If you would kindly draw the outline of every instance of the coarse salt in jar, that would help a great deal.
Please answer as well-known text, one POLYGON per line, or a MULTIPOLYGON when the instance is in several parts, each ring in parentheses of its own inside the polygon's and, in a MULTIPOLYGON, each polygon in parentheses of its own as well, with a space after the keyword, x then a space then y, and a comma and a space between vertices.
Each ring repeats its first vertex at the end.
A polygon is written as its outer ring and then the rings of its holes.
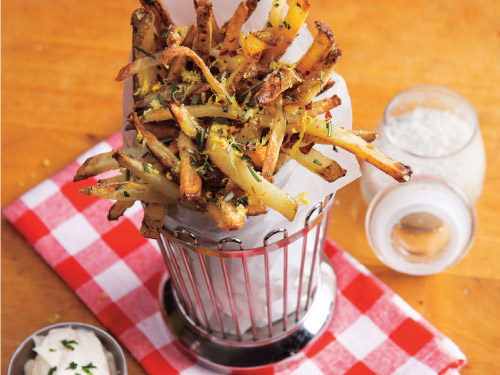
MULTIPOLYGON (((372 144, 392 158, 412 167, 414 175, 422 174, 436 176, 455 184, 463 190, 474 203, 482 192, 486 165, 485 150, 475 110, 467 100, 452 90, 437 86, 418 86, 404 91, 396 95, 387 106, 381 124, 378 129, 379 137, 372 144)), ((375 194, 392 182, 390 178, 367 163, 362 162, 361 190, 365 201, 370 202, 375 194)))

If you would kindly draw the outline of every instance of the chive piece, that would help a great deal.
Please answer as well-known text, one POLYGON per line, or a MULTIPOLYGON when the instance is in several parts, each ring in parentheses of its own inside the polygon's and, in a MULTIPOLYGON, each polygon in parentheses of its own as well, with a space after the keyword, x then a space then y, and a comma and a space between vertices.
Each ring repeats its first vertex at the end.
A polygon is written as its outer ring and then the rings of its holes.
POLYGON ((262 181, 257 173, 252 166, 253 165, 248 164, 248 168, 252 175, 254 177, 256 181, 261 182, 262 182, 262 181))
POLYGON ((266 171, 267 177, 271 177, 271 175, 269 171, 267 173, 266 171))
POLYGON ((205 138, 205 135, 206 131, 203 127, 199 133, 198 133, 196 137, 197 145, 199 151, 202 151, 203 147, 203 142, 205 138))
POLYGON ((124 196, 126 197, 130 197, 130 193, 129 195, 128 191, 125 190, 124 192, 124 196))
POLYGON ((267 26, 268 28, 272 28, 273 27, 271 23, 269 22, 267 22, 267 26))
POLYGON ((322 164, 319 160, 315 159, 314 159, 313 163, 317 164, 317 165, 321 166, 322 164))
POLYGON ((167 137, 166 137, 158 140, 161 142, 166 146, 168 146, 168 145, 173 139, 173 137, 169 136, 167 137))
POLYGON ((198 103, 200 96, 199 94, 195 94, 192 99, 191 101, 191 105, 196 105, 198 103))
POLYGON ((172 84, 171 93, 171 99, 174 100, 174 95, 177 90, 177 80, 173 80, 172 84))
POLYGON ((134 44, 133 47, 146 55, 154 59, 155 59, 155 56, 149 52, 138 46, 134 44))
POLYGON ((148 173, 150 172, 150 169, 147 163, 143 163, 143 167, 145 172, 148 173))
POLYGON ((162 37, 163 35, 164 39, 167 39, 170 32, 169 30, 163 30, 162 33, 162 37))
POLYGON ((230 104, 232 103, 232 96, 226 96, 226 101, 227 99, 229 105, 230 104))
POLYGON ((66 370, 71 369, 69 370, 73 370, 77 369, 77 365, 78 367, 77 363, 76 363, 72 361, 68 366, 66 369, 66 370))
POLYGON ((332 121, 328 121, 326 124, 326 126, 328 130, 328 137, 331 137, 332 135, 332 126, 333 126, 331 122, 332 121))
POLYGON ((198 176, 204 180, 206 180, 206 177, 203 175, 204 174, 199 171, 195 172, 199 175, 198 176))
POLYGON ((227 202, 231 200, 234 196, 234 194, 231 190, 226 196, 224 199, 225 202, 227 202))
POLYGON ((240 204, 244 206, 247 206, 248 204, 248 197, 246 196, 244 196, 239 198, 234 202, 235 206, 239 206, 240 204))
POLYGON ((226 76, 227 72, 225 71, 224 70, 221 74, 220 79, 220 81, 223 81, 226 76))
POLYGON ((160 104, 162 104, 162 100, 160 92, 157 96, 157 98, 160 104))
POLYGON ((57 370, 57 366, 53 366, 55 367, 51 367, 48 372, 48 375, 50 375, 55 374, 53 373, 57 370))
POLYGON ((301 8, 301 5, 298 3, 295 5, 300 8, 301 8))
POLYGON ((231 126, 232 124, 229 120, 224 118, 220 118, 216 117, 217 118, 213 118, 213 122, 214 121, 224 124, 231 126))
POLYGON ((117 191, 123 188, 125 186, 122 184, 120 185, 118 185, 115 189, 115 191, 117 191))
POLYGON ((126 169, 126 172, 125 177, 126 181, 130 181, 131 175, 131 174, 130 170, 126 169))
POLYGON ((49 348, 49 352, 55 352, 56 350, 57 349, 49 348))
POLYGON ((324 75, 323 71, 320 71, 320 79, 323 80, 324 75))
POLYGON ((338 152, 339 152, 336 146, 334 144, 333 146, 333 151, 338 152))
POLYGON ((217 198, 214 197, 212 198, 207 199, 207 202, 217 202, 217 198))
POLYGON ((320 91, 323 91, 324 87, 322 83, 320 85, 320 91))
POLYGON ((97 367, 91 362, 85 366, 82 366, 82 370, 87 374, 91 375, 93 373, 89 370, 92 369, 96 369, 97 367))
POLYGON ((61 344, 68 349, 74 351, 74 347, 71 345, 79 345, 77 344, 79 343, 74 340, 70 340, 70 341, 63 339, 65 340, 61 340, 61 344))
POLYGON ((252 151, 256 151, 256 148, 252 146, 248 145, 246 146, 247 150, 252 151))

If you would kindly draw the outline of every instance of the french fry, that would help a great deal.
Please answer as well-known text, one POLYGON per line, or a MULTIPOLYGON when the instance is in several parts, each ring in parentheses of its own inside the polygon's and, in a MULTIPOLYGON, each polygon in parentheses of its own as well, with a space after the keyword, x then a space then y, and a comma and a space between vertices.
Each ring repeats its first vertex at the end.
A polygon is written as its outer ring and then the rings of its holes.
MULTIPOLYGON (((178 138, 179 133, 179 129, 173 125, 169 124, 165 122, 152 122, 150 123, 144 123, 143 125, 148 132, 152 133, 161 143, 165 142, 167 143, 178 138)), ((126 131, 131 130, 135 130, 134 124, 132 123, 125 128, 126 131)))
MULTIPOLYGON (((102 173, 113 170, 118 169, 119 167, 118 163, 113 159, 112 155, 114 151, 110 151, 89 157, 79 168, 75 174, 74 179, 75 182, 86 179, 90 177, 96 176, 102 173)), ((135 157, 139 157, 143 152, 142 148, 137 147, 133 147, 121 151, 135 157)))
POLYGON ((328 129, 325 125, 324 121, 320 119, 316 119, 306 128, 306 134, 311 136, 320 138, 328 143, 342 148, 352 153, 361 159, 373 165, 400 182, 405 182, 409 181, 412 172, 410 167, 399 162, 395 161, 369 143, 365 142, 362 138, 341 127, 331 127, 331 136, 328 136, 328 129))
POLYGON ((283 17, 283 14, 286 3, 286 0, 273 0, 272 5, 270 9, 268 20, 265 27, 265 31, 271 31, 275 34, 277 34, 283 17))
POLYGON ((149 185, 139 183, 131 181, 126 181, 122 182, 113 182, 98 184, 93 186, 81 188, 79 192, 86 195, 119 201, 127 201, 132 202, 139 201, 160 203, 165 201, 165 196, 155 190, 149 185))
POLYGON ((225 231, 231 231, 243 228, 244 224, 244 213, 243 216, 236 206, 230 202, 225 202, 222 196, 215 202, 207 202, 207 211, 214 219, 219 227, 220 228, 225 231))
POLYGON ((164 41, 165 37, 164 34, 170 27, 175 25, 168 11, 164 5, 162 1, 156 1, 140 0, 142 7, 148 11, 154 14, 156 32, 159 37, 164 41))
POLYGON ((191 138, 195 138, 198 133, 201 129, 201 127, 198 123, 195 117, 188 111, 184 105, 171 104, 169 107, 170 112, 175 119, 179 125, 181 129, 184 134, 191 138))
MULTIPOLYGON (((142 8, 135 10, 132 16, 133 34, 133 58, 136 60, 147 56, 152 59, 156 59, 153 54, 156 50, 154 14, 142 8)), ((147 94, 156 81, 157 77, 157 71, 156 67, 149 67, 138 72, 134 79, 134 93, 138 94, 141 96, 147 94)))
POLYGON ((274 71, 268 79, 261 88, 255 97, 256 104, 265 105, 269 105, 273 103, 278 97, 282 93, 286 90, 290 88, 297 83, 302 81, 301 77, 292 69, 290 68, 281 67, 278 71, 274 71))
POLYGON ((141 180, 150 185, 164 196, 164 201, 168 203, 175 203, 179 202, 180 196, 178 185, 159 174, 159 172, 148 167, 145 168, 145 164, 120 152, 114 152, 113 157, 121 167, 130 170, 132 174, 139 177, 141 180))
POLYGON ((266 154, 262 169, 262 174, 265 179, 273 183, 273 176, 279 153, 286 131, 286 122, 282 104, 281 96, 276 104, 275 108, 276 112, 271 130, 271 132, 266 150, 266 154))
POLYGON ((244 37, 241 42, 241 46, 246 57, 251 56, 263 51, 268 48, 275 46, 282 40, 282 37, 274 35, 270 32, 264 31, 257 31, 249 34, 244 37))
POLYGON ((122 81, 131 76, 139 73, 147 69, 161 65, 161 60, 162 52, 157 52, 152 54, 153 57, 149 56, 144 57, 140 58, 125 66, 120 70, 115 79, 118 82, 122 81))
POLYGON ((178 170, 180 162, 178 158, 170 150, 151 133, 145 129, 140 120, 137 114, 133 111, 132 116, 134 124, 139 135, 143 137, 145 141, 146 146, 151 153, 156 159, 160 163, 164 166, 168 167, 174 174, 178 174, 178 170))
POLYGON ((186 47, 171 47, 164 50, 162 56, 162 62, 164 66, 168 66, 169 61, 173 58, 179 56, 184 56, 191 57, 195 63, 200 69, 206 78, 207 81, 215 92, 223 97, 224 101, 229 96, 228 92, 222 84, 218 81, 214 77, 207 66, 199 56, 192 50, 186 47))
POLYGON ((181 161, 180 168, 180 194, 181 200, 197 200, 201 199, 202 185, 202 179, 198 174, 191 161, 192 155, 196 153, 196 147, 188 137, 181 132, 178 139, 179 156, 181 161))
POLYGON ((340 166, 337 162, 325 156, 320 152, 312 148, 307 154, 303 153, 299 150, 293 152, 289 149, 282 147, 281 151, 288 155, 310 171, 323 178, 325 181, 332 182, 344 176, 347 171, 340 166))
POLYGON ((263 146, 257 146, 251 145, 253 146, 247 146, 245 150, 245 151, 252 161, 252 163, 256 168, 261 169, 264 167, 264 162, 266 158, 267 147, 263 146))
MULTIPOLYGON (((187 58, 183 56, 179 56, 172 59, 170 63, 168 68, 167 77, 165 81, 168 86, 175 80, 179 80, 183 71, 185 70, 187 58)), ((183 41, 182 46, 189 48, 192 48, 194 40, 197 34, 197 26, 198 25, 194 24, 189 27, 186 36, 183 41)))
POLYGON ((122 216, 123 216, 126 210, 135 204, 135 201, 131 200, 130 201, 120 200, 121 201, 116 201, 110 208, 107 217, 108 221, 113 221, 117 220, 122 216))
POLYGON ((240 44, 239 41, 241 29, 242 24, 245 22, 248 12, 248 8, 245 2, 241 1, 235 12, 229 21, 225 35, 223 43, 223 50, 230 51, 236 51, 239 47, 240 44))
POLYGON ((208 136, 206 142, 206 147, 209 157, 218 168, 227 176, 238 184, 238 186, 267 206, 279 212, 289 220, 292 221, 298 209, 298 204, 296 200, 288 194, 275 186, 264 179, 245 161, 236 156, 234 150, 225 150, 219 146, 223 141, 216 134, 218 127, 212 126, 211 131, 208 136))
POLYGON ((282 37, 282 41, 276 46, 265 51, 261 62, 268 63, 274 59, 278 60, 285 52, 298 33, 308 14, 310 9, 310 5, 308 0, 291 0, 289 4, 288 12, 281 23, 281 18, 278 18, 278 25, 277 29, 273 27, 275 34, 282 37))
POLYGON ((212 3, 206 2, 205 3, 196 5, 197 27, 197 36, 195 44, 193 49, 198 55, 206 64, 210 63, 208 59, 210 52, 212 44, 212 21, 213 23, 212 3))
POLYGON ((296 64, 295 69, 306 79, 314 70, 326 57, 328 53, 332 50, 334 43, 334 37, 329 27, 322 22, 316 21, 315 25, 318 32, 311 45, 307 51, 296 64))
POLYGON ((144 206, 144 215, 142 223, 140 230, 140 234, 144 237, 148 238, 157 239, 160 231, 163 225, 164 220, 166 215, 168 211, 168 206, 164 204, 160 203, 149 203, 144 206))

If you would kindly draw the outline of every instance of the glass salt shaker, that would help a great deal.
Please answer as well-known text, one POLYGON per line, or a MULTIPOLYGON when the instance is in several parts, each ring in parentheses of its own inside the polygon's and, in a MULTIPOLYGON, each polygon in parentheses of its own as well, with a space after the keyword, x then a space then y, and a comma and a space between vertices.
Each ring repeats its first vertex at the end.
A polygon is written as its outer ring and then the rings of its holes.
POLYGON ((476 229, 476 217, 473 205, 482 192, 486 165, 485 150, 475 110, 466 99, 449 89, 437 86, 418 86, 399 93, 389 102, 378 130, 380 136, 373 144, 395 160, 411 166, 413 171, 412 179, 409 183, 399 184, 369 164, 362 162, 361 193, 369 205, 365 223, 366 233, 370 244, 378 258, 388 266, 402 273, 421 275, 438 273, 457 263, 469 250, 473 242, 476 229))

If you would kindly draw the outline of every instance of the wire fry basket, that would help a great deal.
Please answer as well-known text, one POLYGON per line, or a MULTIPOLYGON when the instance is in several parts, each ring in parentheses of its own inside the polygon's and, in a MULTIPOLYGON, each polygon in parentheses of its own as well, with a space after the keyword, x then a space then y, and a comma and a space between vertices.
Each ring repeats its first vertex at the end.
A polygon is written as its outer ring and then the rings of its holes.
POLYGON ((303 228, 290 236, 286 228, 273 229, 263 236, 263 247, 247 249, 239 238, 227 237, 218 241, 216 249, 200 246, 196 235, 189 228, 179 227, 171 232, 164 227, 158 241, 169 275, 160 288, 160 305, 169 328, 189 355, 215 368, 232 369, 254 369, 274 363, 290 357, 312 342, 327 324, 332 316, 335 291, 335 277, 331 265, 322 257, 333 197, 332 193, 322 202, 316 203, 307 214, 303 228))

